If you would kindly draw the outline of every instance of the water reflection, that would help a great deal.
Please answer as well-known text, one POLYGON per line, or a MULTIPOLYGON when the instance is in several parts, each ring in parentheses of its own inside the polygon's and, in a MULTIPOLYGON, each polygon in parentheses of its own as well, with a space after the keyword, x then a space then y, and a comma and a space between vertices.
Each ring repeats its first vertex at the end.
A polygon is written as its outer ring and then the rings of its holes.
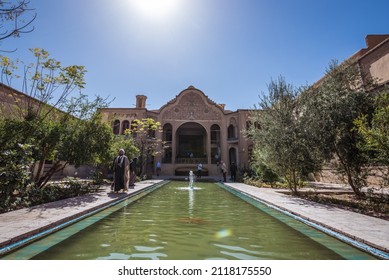
MULTIPOLYGON (((360 254, 358 250, 333 239, 322 233, 315 231, 315 240, 319 240, 319 235, 322 242, 317 242, 296 230, 289 225, 276 219, 248 203, 224 190, 217 185, 195 182, 192 189, 180 182, 172 182, 143 198, 118 210, 91 226, 49 248, 33 258, 38 259, 65 259, 69 260, 86 259, 166 259, 174 260, 225 259, 339 259, 351 257, 366 258, 366 254, 360 254), (328 249, 323 241, 330 242, 340 249, 332 250, 328 249)), ((298 223, 293 218, 286 223, 298 223)), ((305 229, 305 225, 301 224, 305 232, 311 231, 305 229)))

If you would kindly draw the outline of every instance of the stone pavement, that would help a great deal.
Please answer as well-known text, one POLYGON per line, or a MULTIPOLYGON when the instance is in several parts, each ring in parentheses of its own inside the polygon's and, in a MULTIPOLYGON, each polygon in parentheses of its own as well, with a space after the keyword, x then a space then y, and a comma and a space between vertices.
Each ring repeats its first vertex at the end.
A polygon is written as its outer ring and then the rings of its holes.
MULTIPOLYGON (((291 196, 280 192, 275 189, 259 188, 240 183, 224 183, 230 187, 257 198, 262 201, 310 221, 360 242, 382 251, 389 257, 389 221, 376 218, 309 201, 291 196)), ((164 178, 160 177, 157 179, 149 180, 137 183, 134 189, 130 189, 128 193, 122 193, 116 194, 110 193, 110 189, 107 185, 101 192, 63 200, 33 207, 9 212, 0 215, 0 256, 6 252, 3 249, 10 245, 32 236, 53 227, 106 206, 138 192, 148 187, 161 182, 164 178)))

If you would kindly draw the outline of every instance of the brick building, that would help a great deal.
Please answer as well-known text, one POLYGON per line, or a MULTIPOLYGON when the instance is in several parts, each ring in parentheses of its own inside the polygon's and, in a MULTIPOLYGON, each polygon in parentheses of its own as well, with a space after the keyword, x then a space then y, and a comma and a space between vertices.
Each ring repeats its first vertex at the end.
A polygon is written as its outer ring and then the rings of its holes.
MULTIPOLYGON (((225 110, 224 104, 218 104, 211 100, 200 90, 190 86, 160 108, 151 110, 145 107, 147 96, 137 94, 135 108, 105 108, 101 110, 105 121, 110 123, 114 134, 123 134, 126 129, 131 127, 131 123, 134 119, 151 118, 161 123, 162 132, 157 132, 155 136, 165 141, 167 145, 162 154, 157 155, 153 160, 163 163, 162 175, 173 175, 195 169, 198 162, 203 163, 205 174, 218 175, 216 163, 220 160, 225 161, 228 167, 231 162, 235 162, 240 167, 248 167, 252 147, 252 143, 244 137, 243 131, 248 125, 250 110, 246 109, 240 109, 236 111, 225 110)), ((366 35, 366 47, 358 51, 348 58, 358 64, 363 77, 372 77, 377 80, 379 88, 389 84, 389 34, 383 35, 366 35)), ((25 106, 31 102, 30 97, 7 86, 1 84, 0 91, 0 112, 8 115, 12 106, 25 106)), ((35 104, 42 105, 38 100, 32 100, 35 104)))
POLYGON ((123 134, 125 130, 131 127, 131 123, 136 119, 151 118, 161 123, 162 132, 156 132, 156 138, 161 139, 166 143, 163 152, 154 158, 153 162, 159 161, 163 164, 162 175, 182 175, 187 174, 189 170, 196 170, 197 163, 202 162, 204 173, 210 175, 218 175, 217 162, 223 160, 227 166, 233 162, 242 167, 247 167, 252 143, 245 138, 243 132, 248 123, 249 110, 241 110, 233 111, 225 110, 223 104, 218 104, 209 99, 202 91, 190 86, 157 110, 150 110, 146 108, 146 95, 136 95, 136 108, 108 108, 102 109, 103 120, 111 123, 114 134, 123 134))

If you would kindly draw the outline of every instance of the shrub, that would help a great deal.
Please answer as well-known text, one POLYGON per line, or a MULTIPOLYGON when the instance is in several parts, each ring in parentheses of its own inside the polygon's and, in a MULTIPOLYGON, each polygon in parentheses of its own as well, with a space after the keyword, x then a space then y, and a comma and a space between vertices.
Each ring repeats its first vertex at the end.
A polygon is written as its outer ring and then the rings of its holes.
POLYGON ((7 208, 8 204, 16 203, 15 199, 13 195, 16 192, 20 192, 28 183, 30 174, 29 170, 31 162, 31 146, 29 145, 16 144, 13 149, 0 149, 0 154, 0 210, 3 208, 7 208))

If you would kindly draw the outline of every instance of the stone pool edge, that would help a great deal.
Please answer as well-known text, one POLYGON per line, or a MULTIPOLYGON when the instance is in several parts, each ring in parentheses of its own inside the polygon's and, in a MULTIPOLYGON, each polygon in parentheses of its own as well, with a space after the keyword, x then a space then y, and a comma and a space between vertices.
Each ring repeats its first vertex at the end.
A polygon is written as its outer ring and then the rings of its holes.
MULTIPOLYGON (((240 188, 239 185, 245 185, 245 187, 249 187, 254 189, 254 190, 259 188, 243 184, 229 183, 224 183, 223 185, 234 190, 239 192, 272 208, 296 219, 316 229, 340 240, 346 243, 370 254, 381 259, 389 260, 389 247, 387 248, 374 243, 364 239, 345 231, 313 218, 302 214, 287 207, 282 206, 278 203, 269 199, 264 198, 260 195, 248 192, 244 189, 240 188)), ((317 204, 313 203, 309 202, 309 204, 317 204)), ((284 195, 280 193, 279 195, 284 195)))
MULTIPOLYGON (((75 223, 81 220, 122 202, 141 193, 165 184, 169 181, 167 180, 160 180, 156 181, 152 181, 143 186, 141 184, 137 184, 138 189, 130 189, 128 193, 120 193, 116 198, 86 209, 75 214, 69 215, 42 226, 15 236, 0 243, 0 257, 4 256, 34 242, 75 223)), ((57 202, 53 202, 49 204, 54 204, 57 202)), ((12 214, 10 212, 3 214, 12 214)), ((78 199, 76 197, 71 199, 78 199)), ((0 225, 2 225, 1 220, 0 225)))

